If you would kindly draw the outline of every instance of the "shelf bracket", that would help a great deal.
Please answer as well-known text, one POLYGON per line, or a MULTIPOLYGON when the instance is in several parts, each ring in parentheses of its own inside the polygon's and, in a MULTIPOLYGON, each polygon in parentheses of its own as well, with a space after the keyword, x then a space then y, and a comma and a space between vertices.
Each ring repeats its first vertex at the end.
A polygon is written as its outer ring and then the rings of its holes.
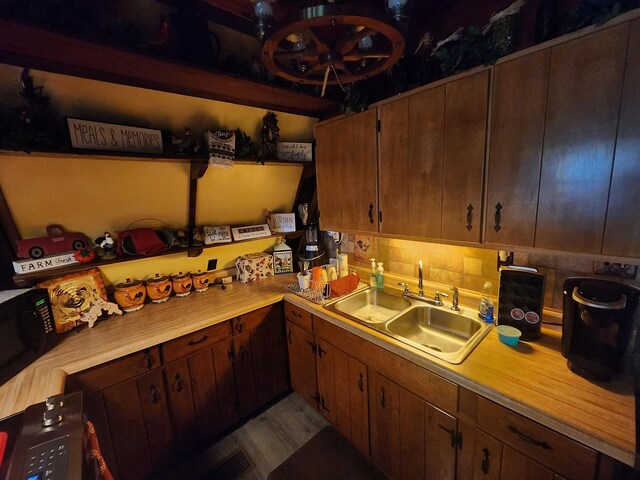
POLYGON ((197 190, 198 179, 202 178, 206 172, 208 167, 208 162, 199 160, 190 162, 190 177, 189 192, 188 215, 189 234, 192 234, 196 224, 196 212, 197 190))

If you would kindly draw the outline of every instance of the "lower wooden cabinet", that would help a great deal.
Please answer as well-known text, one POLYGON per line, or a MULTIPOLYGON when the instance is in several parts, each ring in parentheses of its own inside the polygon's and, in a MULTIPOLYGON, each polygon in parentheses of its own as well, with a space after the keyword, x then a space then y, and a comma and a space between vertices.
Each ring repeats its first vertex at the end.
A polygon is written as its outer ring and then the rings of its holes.
POLYGON ((155 347, 70 376, 67 382, 67 391, 83 390, 88 418, 94 422, 104 457, 116 478, 123 480, 140 480, 150 478, 183 452, 193 449, 211 440, 276 397, 289 389, 286 340, 282 304, 275 304, 155 347), (160 350, 164 353, 164 366, 161 361, 160 350))
POLYGON ((286 322, 291 384, 292 388, 306 401, 314 408, 318 409, 318 404, 316 380, 315 351, 315 346, 313 334, 294 323, 287 320, 286 322))

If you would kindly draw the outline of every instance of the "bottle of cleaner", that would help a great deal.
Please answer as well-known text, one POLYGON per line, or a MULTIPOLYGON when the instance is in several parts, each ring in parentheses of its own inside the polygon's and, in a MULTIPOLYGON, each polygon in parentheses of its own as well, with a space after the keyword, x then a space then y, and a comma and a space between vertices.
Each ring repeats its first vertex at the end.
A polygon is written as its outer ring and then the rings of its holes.
POLYGON ((384 273, 383 264, 382 262, 378 262, 378 266, 376 272, 377 289, 379 290, 383 290, 384 286, 384 273))
POLYGON ((480 302, 478 310, 478 315, 480 319, 489 323, 494 323, 494 308, 491 296, 492 283, 488 281, 484 283, 483 292, 480 302))
POLYGON ((377 283, 376 266, 375 258, 371 258, 370 260, 371 264, 370 281, 370 287, 376 288, 377 287, 377 283))

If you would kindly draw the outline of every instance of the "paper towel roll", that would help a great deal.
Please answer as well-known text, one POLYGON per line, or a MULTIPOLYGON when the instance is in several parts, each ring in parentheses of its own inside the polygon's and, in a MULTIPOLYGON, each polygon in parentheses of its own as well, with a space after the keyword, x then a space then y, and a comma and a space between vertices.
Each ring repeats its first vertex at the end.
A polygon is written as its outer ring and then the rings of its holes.
POLYGON ((349 273, 348 255, 343 253, 338 255, 338 268, 339 274, 338 274, 340 278, 347 276, 349 273))

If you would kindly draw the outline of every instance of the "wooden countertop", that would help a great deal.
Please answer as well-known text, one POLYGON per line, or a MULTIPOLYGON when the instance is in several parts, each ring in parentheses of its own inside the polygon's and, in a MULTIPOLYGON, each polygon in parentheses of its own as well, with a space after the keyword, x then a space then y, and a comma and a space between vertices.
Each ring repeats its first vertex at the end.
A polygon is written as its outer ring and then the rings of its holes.
POLYGON ((627 464, 633 465, 635 458, 635 417, 633 389, 630 382, 621 380, 608 384, 590 382, 570 372, 560 352, 561 333, 545 329, 543 339, 512 348, 499 343, 496 332, 492 331, 461 365, 452 365, 427 355, 285 291, 283 286, 295 280, 291 274, 247 284, 234 283, 223 291, 218 287, 183 298, 172 297, 166 304, 145 306, 142 310, 96 323, 96 328, 68 334, 58 346, 15 377, 0 387, 0 418, 22 411, 31 404, 43 401, 47 396, 63 392, 66 375, 98 365, 285 299, 310 311, 314 314, 483 396, 627 464))

